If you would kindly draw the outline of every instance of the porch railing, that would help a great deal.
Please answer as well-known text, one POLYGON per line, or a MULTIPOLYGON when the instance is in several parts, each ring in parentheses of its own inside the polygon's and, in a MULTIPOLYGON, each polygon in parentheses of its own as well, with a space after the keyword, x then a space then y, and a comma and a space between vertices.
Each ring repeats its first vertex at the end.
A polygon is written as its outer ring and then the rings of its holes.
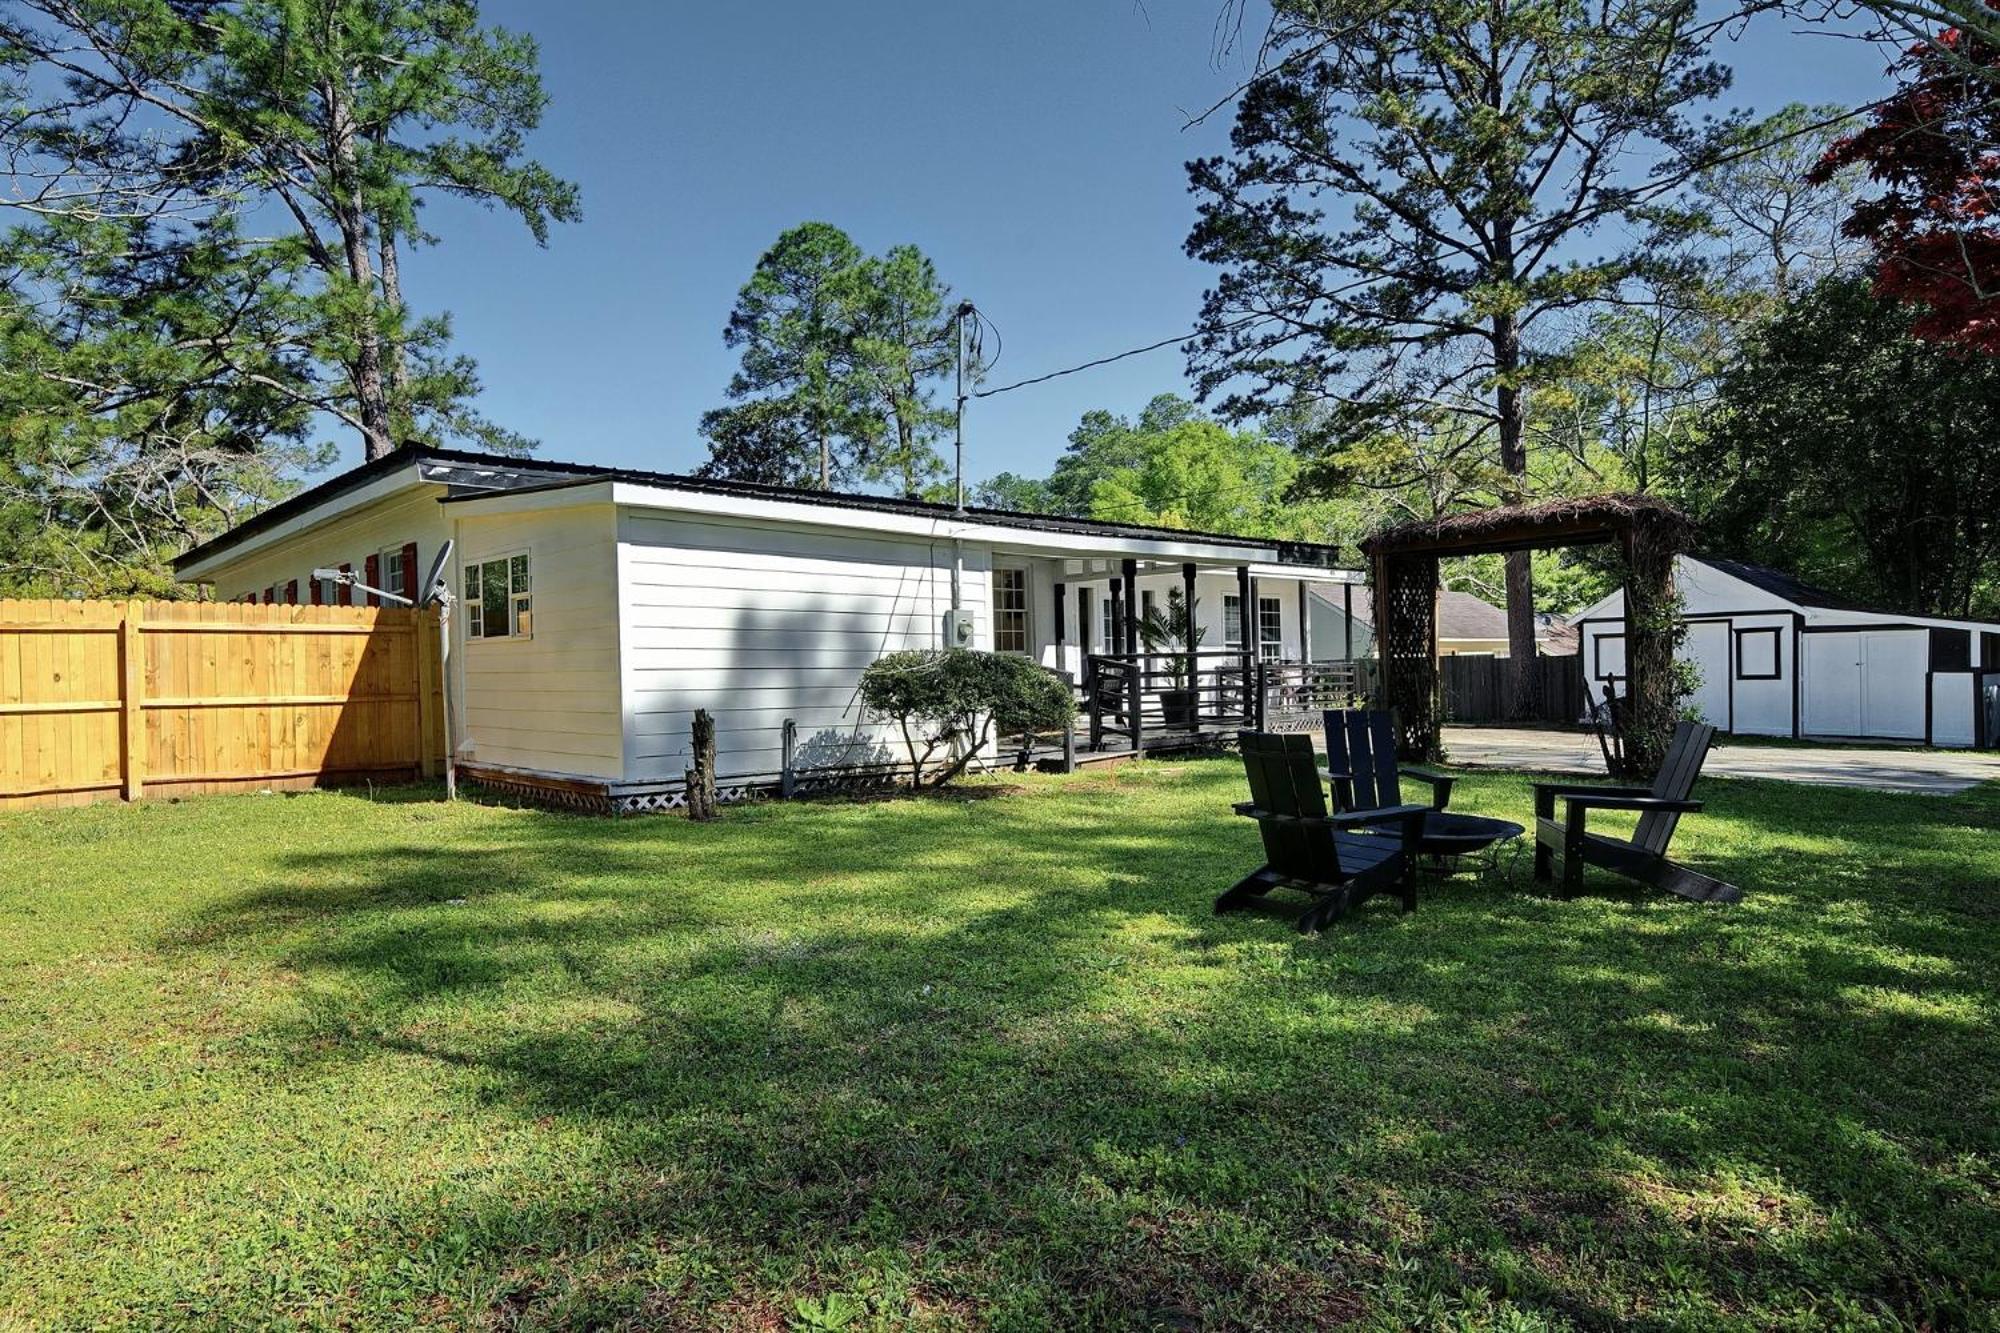
POLYGON ((1213 651, 1088 654, 1078 689, 1090 749, 1142 751, 1146 746, 1237 730, 1316 730, 1323 709, 1357 705, 1368 691, 1368 663, 1265 660, 1252 653, 1213 651))

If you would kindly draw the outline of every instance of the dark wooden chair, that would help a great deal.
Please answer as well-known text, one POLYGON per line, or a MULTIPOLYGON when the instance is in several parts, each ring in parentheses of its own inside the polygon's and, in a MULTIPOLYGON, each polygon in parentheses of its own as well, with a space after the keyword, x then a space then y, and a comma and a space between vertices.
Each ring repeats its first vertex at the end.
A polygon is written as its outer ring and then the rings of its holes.
POLYGON ((1252 799, 1232 806, 1236 814, 1257 820, 1267 862, 1219 896, 1214 904, 1217 914, 1239 909, 1279 887, 1304 892, 1314 899, 1294 923, 1301 933, 1313 933, 1375 893, 1396 892, 1404 912, 1414 909, 1418 835, 1427 806, 1407 806, 1398 811, 1374 810, 1365 819, 1328 813, 1310 738, 1304 735, 1242 732, 1239 739, 1252 799), (1400 834, 1345 832, 1359 823, 1398 820, 1400 834))
POLYGON ((1430 810, 1443 811, 1447 807, 1455 779, 1419 768, 1398 764, 1392 712, 1386 710, 1337 709, 1323 712, 1328 766, 1326 774, 1334 790, 1337 808, 1343 812, 1391 811, 1403 807, 1401 777, 1410 777, 1430 787, 1430 810))
POLYGON ((1136 662, 1106 657, 1092 657, 1082 689, 1090 730, 1090 745, 1100 749, 1107 734, 1130 739, 1134 731, 1129 715, 1133 684, 1140 671, 1136 662))
POLYGON ((1689 799, 1716 730, 1713 726, 1683 721, 1677 726, 1660 769, 1651 788, 1536 782, 1536 878, 1545 882, 1553 878, 1552 860, 1559 855, 1562 862, 1561 892, 1573 895, 1580 887, 1585 864, 1596 865, 1642 883, 1699 901, 1734 902, 1742 897, 1741 889, 1669 860, 1666 854, 1681 815, 1701 811, 1702 803, 1689 799), (1629 841, 1587 831, 1586 822, 1590 810, 1628 810, 1641 812, 1633 837, 1629 841), (1565 804, 1565 818, 1555 818, 1557 800, 1565 804))

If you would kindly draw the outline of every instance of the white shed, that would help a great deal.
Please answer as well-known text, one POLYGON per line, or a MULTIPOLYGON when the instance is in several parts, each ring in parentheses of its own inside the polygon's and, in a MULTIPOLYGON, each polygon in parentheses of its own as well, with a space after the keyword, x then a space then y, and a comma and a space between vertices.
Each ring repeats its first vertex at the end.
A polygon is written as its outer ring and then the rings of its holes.
MULTIPOLYGON (((1863 606, 1763 566, 1708 557, 1682 556, 1675 575, 1688 633, 1680 654, 1701 676, 1691 702, 1708 722, 1730 733, 1834 739, 1883 739, 1951 746, 2000 745, 2000 720, 1992 716, 2000 687, 2000 624, 1901 614, 1863 606)), ((1622 589, 1571 617, 1581 636, 1582 668, 1594 693, 1625 674, 1622 589)))

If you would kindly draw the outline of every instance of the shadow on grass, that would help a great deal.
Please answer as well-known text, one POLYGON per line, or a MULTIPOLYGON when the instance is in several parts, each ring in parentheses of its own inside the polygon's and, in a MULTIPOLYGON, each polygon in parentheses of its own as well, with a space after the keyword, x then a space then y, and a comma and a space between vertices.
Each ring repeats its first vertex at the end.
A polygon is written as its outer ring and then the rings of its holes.
MULTIPOLYGON (((1600 878, 1574 903, 1467 879, 1427 883, 1419 913, 1401 921, 1386 901, 1315 941, 1267 919, 1213 918, 1211 897, 1256 860, 1255 835, 1226 812, 1241 775, 1228 764, 1193 764, 1175 778, 1074 783, 1004 801, 744 808, 715 825, 521 816, 481 846, 404 846, 307 855, 166 942, 171 949, 269 948, 319 997, 262 1039, 301 1071, 394 1057, 452 1070, 467 1113, 582 1126, 601 1148, 532 1191, 460 1189, 381 1220, 361 1244, 394 1248, 463 1233, 479 1298, 499 1317, 578 1327, 623 1319, 672 1326, 787 1318, 792 1294, 849 1292, 891 1320, 1122 1326, 1321 1326, 1366 1315, 1390 1326, 1511 1303, 1587 1327, 1896 1319, 1946 1326, 1976 1322, 2000 1292, 1996 1180, 1993 887, 1967 839, 1995 827, 1995 804, 1709 783, 1710 812, 1682 826, 1689 856, 1751 895, 1727 912, 1645 897, 1600 878)), ((1497 814, 1525 796, 1520 783, 1469 778, 1460 803, 1497 814)))

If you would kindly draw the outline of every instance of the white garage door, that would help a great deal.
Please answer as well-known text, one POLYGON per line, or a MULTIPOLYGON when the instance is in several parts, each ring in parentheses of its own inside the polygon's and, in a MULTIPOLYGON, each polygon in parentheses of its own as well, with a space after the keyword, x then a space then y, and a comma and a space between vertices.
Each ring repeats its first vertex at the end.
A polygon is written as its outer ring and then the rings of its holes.
POLYGON ((1687 638, 1681 650, 1682 657, 1696 666, 1700 673, 1700 682, 1689 701, 1706 723, 1725 730, 1731 729, 1730 702, 1730 625, 1722 622, 1695 622, 1688 625, 1687 638))
POLYGON ((1924 733, 1924 692, 1929 640, 1923 631, 1813 633, 1804 636, 1804 731, 1824 736, 1859 736, 1921 740, 1924 733))

